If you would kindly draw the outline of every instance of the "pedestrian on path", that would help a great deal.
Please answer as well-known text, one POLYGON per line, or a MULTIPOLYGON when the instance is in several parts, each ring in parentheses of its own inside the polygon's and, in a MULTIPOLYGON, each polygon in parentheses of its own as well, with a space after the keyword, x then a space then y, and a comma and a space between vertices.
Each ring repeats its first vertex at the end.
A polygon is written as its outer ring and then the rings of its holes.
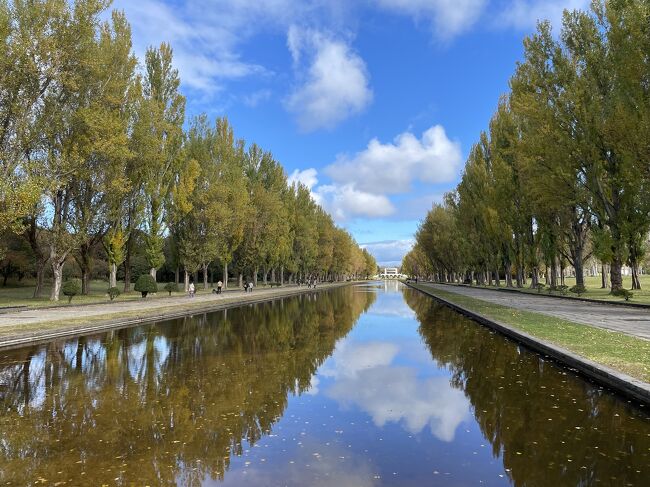
POLYGON ((221 280, 219 280, 217 284, 217 294, 222 294, 222 288, 223 284, 221 280))
POLYGON ((190 282, 188 290, 188 294, 190 298, 193 298, 195 294, 195 287, 193 282, 190 282))

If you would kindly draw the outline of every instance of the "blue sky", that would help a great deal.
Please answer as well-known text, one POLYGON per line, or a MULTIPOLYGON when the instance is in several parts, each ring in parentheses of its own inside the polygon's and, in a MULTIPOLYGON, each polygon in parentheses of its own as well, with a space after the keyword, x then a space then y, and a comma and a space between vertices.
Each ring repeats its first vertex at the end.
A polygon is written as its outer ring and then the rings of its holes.
POLYGON ((533 31, 538 18, 548 18, 557 26, 564 8, 587 8, 589 0, 116 0, 112 7, 125 10, 133 30, 134 48, 141 60, 147 46, 170 41, 188 101, 188 117, 204 112, 212 118, 227 115, 239 136, 272 152, 290 177, 311 186, 313 197, 383 263, 398 263, 412 244, 412 235, 429 208, 457 183, 465 158, 481 130, 485 129, 501 95, 508 91, 508 80, 522 54, 522 39, 533 31))

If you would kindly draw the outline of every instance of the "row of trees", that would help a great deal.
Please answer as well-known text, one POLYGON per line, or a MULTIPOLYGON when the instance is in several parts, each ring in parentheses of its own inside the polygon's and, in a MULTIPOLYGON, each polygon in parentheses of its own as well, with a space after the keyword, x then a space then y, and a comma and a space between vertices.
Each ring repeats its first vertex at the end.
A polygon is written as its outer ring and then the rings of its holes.
POLYGON ((584 262, 593 254, 609 270, 612 292, 622 289, 622 267, 627 264, 632 268, 633 288, 640 288, 638 274, 650 225, 650 33, 650 2, 638 0, 595 1, 590 11, 565 12, 560 37, 553 36, 549 22, 539 23, 536 34, 525 40, 525 56, 510 81, 511 92, 502 98, 488 128, 471 150, 459 186, 430 211, 417 232, 417 245, 404 261, 404 268, 413 274, 433 275, 442 280, 475 279, 477 283, 497 283, 503 275, 508 286, 523 286, 528 277, 536 287, 541 269, 547 270, 551 286, 556 286, 562 267, 574 267, 577 286, 584 287, 584 262))
POLYGON ((202 268, 206 287, 208 267, 218 262, 226 283, 229 265, 241 275, 279 278, 309 275, 332 279, 376 273, 374 258, 359 248, 348 233, 336 227, 329 215, 312 201, 308 189, 298 184, 289 186, 285 172, 272 154, 236 138, 226 118, 220 118, 212 125, 204 114, 186 123, 184 97, 179 90, 180 78, 172 62, 172 48, 166 44, 147 50, 141 71, 132 50, 130 25, 122 12, 113 11, 110 22, 99 21, 111 2, 104 0, 79 0, 73 3, 58 0, 2 0, 0 4, 0 232, 6 244, 0 249, 0 258, 7 258, 8 241, 19 236, 28 247, 37 282, 35 296, 40 295, 47 267, 53 281, 50 299, 58 301, 65 264, 73 257, 81 272, 83 292, 87 293, 95 256, 100 248, 109 266, 109 286, 116 286, 118 267, 123 266, 126 292, 131 282, 131 259, 136 251, 143 252, 153 278, 168 256, 176 268, 184 269, 186 285, 191 274, 202 268))

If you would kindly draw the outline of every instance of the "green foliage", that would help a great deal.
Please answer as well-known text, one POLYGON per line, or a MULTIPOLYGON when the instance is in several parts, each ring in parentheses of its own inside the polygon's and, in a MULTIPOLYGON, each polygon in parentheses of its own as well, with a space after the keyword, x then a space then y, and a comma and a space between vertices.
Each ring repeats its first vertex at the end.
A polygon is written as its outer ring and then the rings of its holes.
POLYGON ((139 276, 135 284, 134 289, 137 292, 141 292, 144 299, 148 293, 155 293, 158 291, 157 284, 153 277, 148 274, 144 274, 139 276))
POLYGON ((545 289, 546 285, 543 283, 539 283, 534 287, 536 288, 538 293, 542 293, 540 292, 545 289))
POLYGON ((565 285, 558 285, 560 286, 556 286, 557 291, 559 291, 561 295, 566 295, 569 289, 569 287, 565 285))
POLYGON ((30 221, 39 222, 40 241, 31 240, 33 255, 28 258, 43 266, 42 255, 48 256, 55 282, 51 299, 58 300, 57 290, 65 275, 65 262, 72 257, 86 276, 93 273, 93 259, 105 253, 112 285, 117 282, 118 265, 127 261, 129 276, 156 270, 165 265, 165 255, 171 258, 166 270, 181 267, 190 272, 219 264, 249 275, 282 271, 282 280, 296 274, 340 279, 374 274, 375 260, 358 246, 347 232, 336 227, 331 217, 313 201, 310 190, 301 184, 289 185, 285 170, 269 151, 238 138, 226 117, 212 122, 203 114, 186 124, 184 99, 170 44, 148 48, 137 72, 129 24, 123 12, 105 12, 112 2, 102 0, 48 1, 41 2, 0 2, 0 166, 0 259, 11 257, 2 267, 6 274, 14 273, 18 259, 11 251, 4 233, 28 234, 30 221))
POLYGON ((62 286, 62 291, 64 295, 68 297, 70 303, 73 297, 81 293, 81 281, 77 279, 73 279, 65 282, 62 286))
POLYGON ((472 270, 481 280, 487 271, 494 276, 505 274, 508 286, 512 275, 518 279, 544 268, 559 267, 564 259, 581 274, 585 261, 592 255, 610 266, 612 289, 621 289, 621 266, 626 263, 636 270, 643 261, 650 222, 650 173, 646 170, 650 144, 650 98, 647 94, 647 50, 650 46, 646 33, 650 7, 647 2, 609 2, 599 0, 592 2, 590 11, 576 11, 564 16, 560 34, 552 33, 550 22, 540 22, 536 33, 525 40, 523 58, 510 81, 511 92, 501 99, 487 130, 479 135, 469 154, 460 183, 441 205, 434 206, 420 226, 416 238, 429 262, 430 273, 439 280, 461 276, 472 270))
POLYGON ((164 286, 164 290, 168 292, 170 297, 172 294, 172 292, 179 292, 179 288, 177 283, 173 282, 169 282, 164 286))
POLYGON ((579 297, 586 292, 586 290, 585 286, 581 285, 575 285, 570 288, 569 291, 574 294, 577 294, 579 297))
POLYGON ((633 297, 634 293, 626 289, 612 289, 611 294, 615 296, 624 298, 625 301, 628 301, 633 297))
POLYGON ((121 291, 116 287, 111 287, 107 289, 107 293, 111 301, 112 301, 121 294, 121 291))

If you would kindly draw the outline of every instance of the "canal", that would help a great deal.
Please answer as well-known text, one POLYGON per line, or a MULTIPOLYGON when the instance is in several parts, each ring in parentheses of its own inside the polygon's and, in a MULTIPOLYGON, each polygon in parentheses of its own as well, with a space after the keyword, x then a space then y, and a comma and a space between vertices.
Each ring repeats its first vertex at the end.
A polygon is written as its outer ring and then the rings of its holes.
POLYGON ((650 475, 650 418, 644 408, 624 400, 440 305, 432 299, 395 282, 358 285, 72 339, 0 353, 0 485, 47 485, 334 486, 338 487, 393 486, 647 486, 650 475))

